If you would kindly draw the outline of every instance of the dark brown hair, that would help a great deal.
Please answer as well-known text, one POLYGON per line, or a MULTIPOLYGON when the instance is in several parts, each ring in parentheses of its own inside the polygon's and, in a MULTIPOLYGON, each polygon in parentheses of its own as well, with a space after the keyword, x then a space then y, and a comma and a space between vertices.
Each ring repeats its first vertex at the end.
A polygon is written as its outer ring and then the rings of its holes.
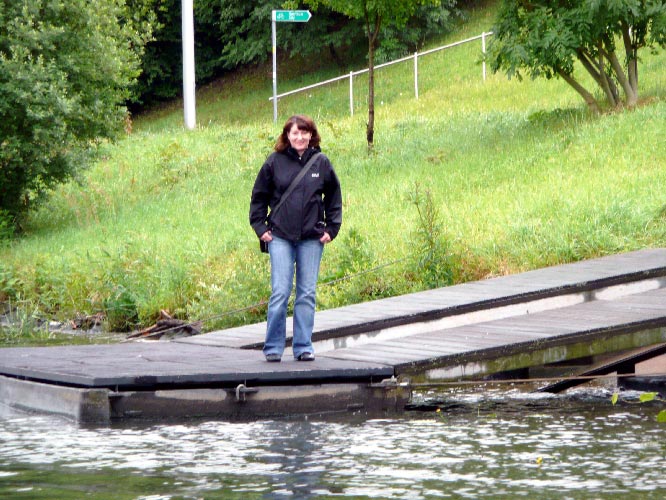
POLYGON ((283 128, 283 130, 276 143, 274 149, 278 152, 282 152, 291 146, 288 137, 289 132, 295 124, 299 130, 309 132, 312 134, 309 144, 309 147, 318 147, 320 144, 321 138, 314 122, 311 118, 305 115, 294 115, 288 119, 283 128))

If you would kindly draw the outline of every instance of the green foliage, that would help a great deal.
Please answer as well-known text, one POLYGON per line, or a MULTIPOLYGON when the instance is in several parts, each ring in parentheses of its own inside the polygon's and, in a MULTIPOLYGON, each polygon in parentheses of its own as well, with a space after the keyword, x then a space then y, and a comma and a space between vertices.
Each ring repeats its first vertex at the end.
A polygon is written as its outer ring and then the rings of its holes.
MULTIPOLYGON (((15 276, 13 270, 8 266, 0 262, 0 303, 6 303, 10 300, 16 298, 21 284, 20 280, 15 276)), ((0 312, 2 312, 2 308, 0 306, 0 312)))
POLYGON ((334 11, 345 15, 351 18, 363 20, 372 20, 380 18, 397 26, 404 26, 416 10, 418 6, 428 4, 432 6, 439 5, 441 2, 437 0, 414 0, 406 1, 396 0, 386 1, 364 0, 310 0, 306 2, 316 8, 320 5, 324 5, 334 11))
POLYGON ((601 109, 597 99, 586 86, 586 82, 575 74, 578 63, 606 98, 610 107, 618 107, 623 103, 633 107, 638 101, 638 79, 637 64, 640 49, 646 47, 665 46, 666 28, 666 1, 662 0, 579 0, 568 2, 545 0, 526 1, 518 0, 503 0, 489 48, 489 60, 494 71, 505 70, 508 76, 521 78, 523 70, 534 78, 543 77, 548 78, 561 77, 581 95, 595 112, 601 109), (624 101, 620 97, 620 91, 625 94, 624 101))
POLYGON ((124 18, 123 0, 72 0, 64 3, 45 0, 3 0, 0 4, 0 207, 4 210, 3 221, 9 216, 14 220, 46 195, 53 186, 77 174, 92 157, 95 146, 101 139, 111 137, 121 129, 126 117, 124 102, 130 95, 130 86, 139 73, 139 53, 148 33, 138 33, 131 19, 124 18))
POLYGON ((460 11, 456 9, 456 0, 443 0, 438 4, 418 5, 414 13, 403 26, 388 22, 383 23, 380 38, 381 42, 375 54, 377 62, 384 62, 400 58, 423 48, 427 40, 439 35, 450 32, 453 28, 455 21, 462 15, 460 11))
POLYGON ((30 303, 15 302, 9 301, 7 304, 7 312, 4 313, 4 324, 0 326, 0 345, 13 345, 18 344, 23 345, 34 342, 43 343, 49 338, 49 331, 41 327, 39 315, 40 312, 38 308, 31 308, 30 303))
POLYGON ((642 403, 654 401, 657 399, 658 395, 656 392, 649 392, 647 393, 642 393, 639 397, 639 401, 642 403))
MULTIPOLYGON (((269 0, 254 0, 240 2, 236 0, 201 0, 194 3, 196 72, 196 79, 200 86, 231 70, 268 61, 271 55, 271 10, 281 7, 280 3, 269 0)), ((346 70, 365 53, 364 25, 361 21, 320 5, 309 23, 279 23, 277 42, 280 55, 297 56, 314 65, 331 60, 346 70)), ((138 95, 132 104, 137 110, 148 104, 178 96, 182 89, 181 0, 133 0, 137 7, 148 1, 155 2, 158 21, 156 25, 155 39, 148 44, 143 60, 138 95)), ((377 57, 381 60, 396 58, 421 45, 427 38, 444 33, 450 28, 454 0, 445 0, 445 6, 416 9, 406 26, 397 28, 388 22, 382 37, 387 43, 377 57)), ((283 2, 289 8, 300 8, 299 2, 283 2)))
POLYGON ((338 265, 339 277, 360 272, 370 268, 375 264, 375 258, 369 240, 357 229, 353 227, 345 231, 342 242, 342 247, 339 258, 338 265))
MULTIPOLYGON (((176 97, 182 92, 182 31, 181 0, 132 0, 141 9, 144 3, 154 3, 152 10, 156 18, 153 23, 154 35, 151 41, 146 45, 141 64, 141 71, 136 92, 131 101, 132 110, 139 110, 144 106, 176 97)), ((233 9, 226 0, 203 0, 194 2, 195 55, 196 59, 196 80, 200 84, 210 81, 213 76, 220 74, 225 65, 221 54, 228 40, 220 25, 227 9, 233 9)), ((239 5, 249 5, 245 2, 234 2, 239 5)), ((130 12, 135 9, 130 5, 130 12)))
POLYGON ((332 267, 327 267, 320 276, 319 302, 329 308, 343 305, 349 301, 360 302, 390 296, 396 292, 396 287, 400 286, 393 279, 392 272, 396 269, 388 269, 393 263, 385 261, 383 256, 376 255, 369 239, 366 235, 354 227, 346 229, 335 244, 337 251, 332 257, 327 256, 327 260, 333 258, 335 262, 332 267))
POLYGON ((417 182, 409 196, 409 200, 416 208, 418 215, 418 219, 415 231, 413 249, 415 260, 417 264, 416 273, 422 281, 426 288, 432 288, 450 285, 454 283, 455 271, 449 243, 445 233, 440 211, 433 197, 432 192, 428 189, 423 190, 417 182))
POLYGON ((0 246, 1 246, 10 240, 13 235, 14 235, 15 223, 14 217, 6 210, 0 208, 0 246))
POLYGON ((360 0, 307 0, 315 9, 320 5, 325 6, 336 12, 357 20, 361 21, 367 39, 368 53, 368 119, 366 127, 366 137, 369 150, 373 147, 374 142, 375 102, 375 87, 374 70, 376 51, 380 45, 382 28, 388 25, 399 30, 404 27, 420 5, 441 6, 441 0, 414 0, 406 1, 402 0, 388 1, 360 0))
MULTIPOLYGON (((663 403, 664 399, 659 396, 659 393, 655 392, 644 392, 639 395, 637 404, 641 404, 655 402, 659 402, 663 403)), ((666 423, 666 410, 661 410, 655 418, 657 422, 662 423, 666 423)), ((620 401, 620 396, 618 392, 614 392, 611 398, 612 405, 616 405, 620 401)), ((630 402, 629 400, 624 402, 630 402)))

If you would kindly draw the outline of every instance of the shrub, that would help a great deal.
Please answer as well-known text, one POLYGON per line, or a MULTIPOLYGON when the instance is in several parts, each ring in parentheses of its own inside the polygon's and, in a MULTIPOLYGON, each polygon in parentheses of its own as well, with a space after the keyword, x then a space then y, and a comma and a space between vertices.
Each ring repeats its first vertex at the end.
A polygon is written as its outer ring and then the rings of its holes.
POLYGON ((112 137, 121 129, 127 115, 124 103, 129 96, 130 86, 139 74, 139 53, 149 34, 144 30, 135 30, 132 22, 124 19, 124 0, 70 0, 66 2, 54 2, 46 0, 1 0, 0 5, 0 208, 6 212, 3 221, 14 220, 47 194, 53 186, 75 175, 88 161, 100 140, 112 137))

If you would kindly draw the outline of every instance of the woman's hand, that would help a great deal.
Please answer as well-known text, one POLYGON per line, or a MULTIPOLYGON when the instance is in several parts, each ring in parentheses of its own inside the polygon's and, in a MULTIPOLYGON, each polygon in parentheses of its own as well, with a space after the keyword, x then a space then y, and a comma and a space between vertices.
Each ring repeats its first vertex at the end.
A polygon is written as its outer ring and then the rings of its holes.
POLYGON ((272 241, 272 232, 269 230, 262 234, 262 235, 260 238, 260 240, 268 243, 268 242, 272 241))
POLYGON ((325 244, 331 242, 331 238, 328 232, 324 232, 319 241, 323 244, 325 244))

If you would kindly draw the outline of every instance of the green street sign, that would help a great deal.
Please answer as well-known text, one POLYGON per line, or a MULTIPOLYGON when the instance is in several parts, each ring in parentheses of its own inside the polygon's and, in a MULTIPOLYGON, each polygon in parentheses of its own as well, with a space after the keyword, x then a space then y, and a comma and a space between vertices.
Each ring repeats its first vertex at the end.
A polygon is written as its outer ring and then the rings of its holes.
POLYGON ((280 22, 308 22, 313 15, 307 10, 272 10, 273 17, 273 21, 280 22))

